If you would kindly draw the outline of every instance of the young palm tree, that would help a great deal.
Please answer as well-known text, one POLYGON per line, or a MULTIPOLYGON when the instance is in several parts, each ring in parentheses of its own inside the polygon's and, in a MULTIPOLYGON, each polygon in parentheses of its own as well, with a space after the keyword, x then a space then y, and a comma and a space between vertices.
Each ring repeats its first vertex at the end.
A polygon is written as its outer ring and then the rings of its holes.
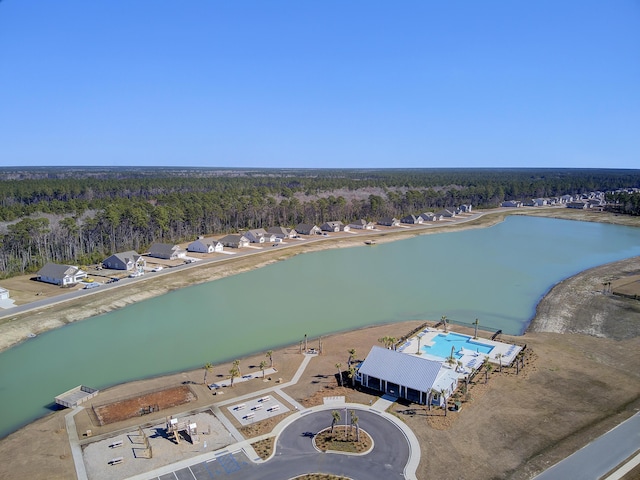
POLYGON ((265 356, 269 358, 270 362, 270 368, 273 368, 273 352, 272 350, 268 350, 265 356))
POLYGON ((502 353, 498 353, 494 356, 499 360, 499 370, 501 373, 502 369, 502 359, 503 355, 502 353))
POLYGON ((485 383, 488 383, 488 377, 489 373, 493 368, 492 364, 490 362, 488 357, 485 357, 485 359, 483 363, 483 365, 485 372, 485 383))
POLYGON ((233 365, 233 366, 237 371, 238 376, 241 376, 240 361, 241 360, 234 360, 233 365))
POLYGON ((335 410, 332 411, 332 417, 331 432, 332 434, 334 430, 334 426, 340 421, 341 415, 339 411, 335 410))
POLYGON ((421 335, 418 335, 417 340, 418 338, 418 344, 416 353, 417 355, 421 355, 421 337, 422 339, 421 335))
POLYGON ((204 375, 203 384, 207 385, 207 374, 211 372, 213 370, 213 366, 211 363, 207 362, 204 366, 204 375))
POLYGON ((259 367, 262 372, 262 375, 264 379, 265 377, 265 369, 267 364, 264 360, 260 362, 259 367))
POLYGON ((358 423, 359 419, 356 414, 354 410, 352 410, 351 413, 351 423, 356 429, 356 442, 359 442, 359 427, 358 423))
POLYGON ((441 322, 443 323, 444 328, 444 332, 446 333, 448 332, 447 321, 448 320, 446 316, 443 315, 441 318, 441 322))
POLYGON ((351 366, 348 369, 348 377, 351 381, 351 385, 354 389, 355 388, 356 372, 356 371, 355 367, 351 366))
POLYGON ((478 318, 476 318, 474 324, 475 328, 474 333, 474 339, 477 339, 477 331, 479 322, 478 318))
POLYGON ((348 366, 350 367, 352 362, 354 358, 356 353, 356 349, 354 348, 352 348, 348 350, 349 355, 348 362, 348 366))
POLYGON ((229 372, 230 376, 230 385, 231 389, 233 387, 234 379, 235 377, 239 376, 239 371, 237 367, 236 368, 235 363, 234 361, 234 366, 231 368, 229 372))
POLYGON ((390 337, 388 338, 389 344, 389 348, 395 350, 395 345, 397 342, 397 338, 395 337, 390 337))
POLYGON ((444 408, 445 416, 447 416, 447 398, 446 393, 447 395, 447 390, 443 388, 444 389, 441 389, 439 393, 442 395, 444 403, 444 408))
POLYGON ((340 363, 336 363, 335 366, 337 368, 338 372, 338 376, 339 386, 343 387, 342 386, 342 374, 341 370, 342 364, 340 363))

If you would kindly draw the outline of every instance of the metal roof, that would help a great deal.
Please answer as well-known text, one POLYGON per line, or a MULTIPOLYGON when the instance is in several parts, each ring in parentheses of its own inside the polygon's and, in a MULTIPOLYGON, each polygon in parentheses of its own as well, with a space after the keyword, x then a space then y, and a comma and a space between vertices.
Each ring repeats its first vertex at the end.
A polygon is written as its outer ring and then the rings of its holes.
POLYGON ((443 362, 435 361, 406 354, 374 345, 358 371, 362 374, 381 379, 420 391, 429 391, 435 382, 443 362))

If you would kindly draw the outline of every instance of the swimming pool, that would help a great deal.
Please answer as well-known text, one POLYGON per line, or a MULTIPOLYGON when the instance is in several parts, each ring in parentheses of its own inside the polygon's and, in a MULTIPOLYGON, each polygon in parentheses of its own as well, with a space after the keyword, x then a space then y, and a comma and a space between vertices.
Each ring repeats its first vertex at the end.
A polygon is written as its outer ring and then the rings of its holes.
POLYGON ((459 359, 462 355, 457 354, 461 347, 468 350, 476 351, 480 353, 487 354, 491 352, 495 347, 476 342, 471 337, 453 333, 449 333, 447 334, 440 334, 433 338, 434 346, 422 346, 421 349, 424 353, 443 358, 450 357, 452 346, 455 350, 455 356, 459 359))

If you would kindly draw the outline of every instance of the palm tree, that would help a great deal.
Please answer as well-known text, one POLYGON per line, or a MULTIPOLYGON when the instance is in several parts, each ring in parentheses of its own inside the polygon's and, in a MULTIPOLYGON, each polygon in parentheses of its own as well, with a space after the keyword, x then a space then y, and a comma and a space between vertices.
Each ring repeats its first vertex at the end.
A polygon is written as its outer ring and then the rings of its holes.
POLYGON ((482 366, 484 367, 485 373, 485 383, 488 383, 488 375, 490 371, 491 371, 493 367, 489 360, 489 357, 487 356, 484 361, 482 366))
POLYGON ((354 348, 352 348, 348 350, 349 356, 348 361, 348 365, 350 368, 353 359, 354 359, 356 353, 356 349, 354 348))
POLYGON ((359 442, 359 427, 358 423, 359 419, 356 414, 354 410, 352 410, 351 413, 351 423, 356 429, 356 442, 359 442))
POLYGON ((234 368, 236 368, 238 376, 241 376, 240 362, 241 361, 236 359, 233 363, 234 368))
POLYGON ((239 376, 239 371, 237 367, 234 361, 234 363, 233 367, 229 370, 230 378, 230 387, 233 387, 234 379, 235 377, 239 376))
POLYGON ((443 388, 444 389, 441 389, 439 393, 442 395, 444 403, 444 406, 445 416, 447 416, 447 398, 446 393, 447 395, 447 390, 443 388))
POLYGON ((332 411, 332 417, 331 432, 332 434, 334 430, 334 426, 340 421, 341 416, 339 411, 335 410, 332 411))
POLYGON ((207 374, 211 372, 213 368, 213 366, 211 363, 207 362, 204 366, 204 375, 203 384, 207 385, 207 374))
POLYGON ((335 366, 337 368, 338 372, 338 376, 339 386, 343 387, 342 386, 342 374, 341 370, 342 364, 340 363, 336 363, 335 366))
POLYGON ((265 356, 269 358, 270 362, 270 368, 273 368, 273 352, 272 350, 268 350, 265 356))
POLYGON ((356 371, 355 367, 351 366, 348 369, 348 378, 351 380, 351 384, 354 389, 355 387, 356 371))
POLYGON ((455 346, 452 346, 450 356, 446 358, 448 359, 446 361, 449 365, 453 365, 456 362, 455 357, 455 346))
POLYGON ((264 360, 260 362, 259 367, 262 372, 262 375, 264 379, 265 377, 265 368, 267 364, 264 360))
POLYGON ((501 373, 502 369, 502 360, 503 354, 501 353, 496 353, 495 358, 497 358, 499 361, 499 370, 501 373))
POLYGON ((474 339, 477 339, 477 331, 479 322, 478 318, 476 318, 474 324, 475 328, 474 333, 474 339))
POLYGON ((308 350, 307 335, 306 333, 304 336, 304 347, 306 353, 308 350))
POLYGON ((444 328, 444 332, 447 333, 448 331, 447 322, 447 318, 444 314, 441 318, 441 322, 443 323, 444 328))
POLYGON ((417 338, 418 340, 418 344, 416 353, 417 355, 421 355, 421 352, 422 354, 420 347, 421 349, 421 340, 422 336, 420 335, 419 334, 417 338))
POLYGON ((397 341, 397 338, 395 337, 388 337, 389 345, 389 347, 395 350, 395 345, 397 341))

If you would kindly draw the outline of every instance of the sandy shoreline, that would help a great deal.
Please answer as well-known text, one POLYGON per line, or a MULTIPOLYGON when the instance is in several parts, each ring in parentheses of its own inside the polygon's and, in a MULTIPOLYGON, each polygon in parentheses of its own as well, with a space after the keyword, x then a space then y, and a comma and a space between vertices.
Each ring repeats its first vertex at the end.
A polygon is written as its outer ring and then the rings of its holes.
MULTIPOLYGON (((222 262, 201 265, 185 271, 175 272, 155 278, 147 278, 123 288, 117 288, 51 306, 29 311, 12 316, 9 312, 0 322, 0 353, 27 339, 30 333, 39 334, 78 321, 99 315, 188 286, 207 282, 255 269, 305 253, 337 248, 360 247, 367 238, 374 238, 379 243, 389 242, 421 235, 437 234, 476 228, 486 228, 501 222, 508 215, 529 215, 636 226, 640 226, 640 219, 609 214, 554 208, 520 210, 499 209, 479 212, 477 218, 461 223, 448 223, 429 228, 425 227, 402 230, 362 233, 292 246, 276 251, 269 250, 249 257, 229 258, 222 262)), ((544 320, 532 321, 536 330, 558 332, 565 330, 562 316, 546 316, 544 320)))

